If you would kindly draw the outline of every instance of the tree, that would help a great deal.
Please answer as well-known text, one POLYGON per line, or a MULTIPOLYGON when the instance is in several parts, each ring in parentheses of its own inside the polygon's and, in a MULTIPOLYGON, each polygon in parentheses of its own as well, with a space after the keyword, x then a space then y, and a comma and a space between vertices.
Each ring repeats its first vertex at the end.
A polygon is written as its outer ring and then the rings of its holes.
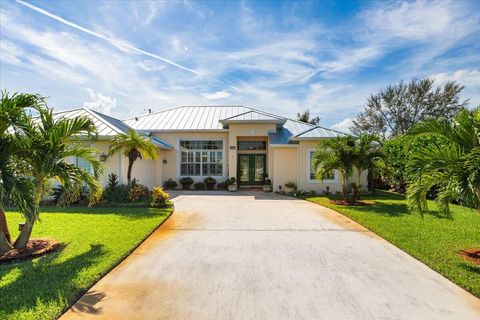
POLYGON ((25 111, 29 108, 40 109, 43 105, 43 100, 40 96, 28 94, 17 94, 9 95, 5 90, 2 94, 0 108, 0 254, 4 253, 13 248, 11 236, 8 227, 5 211, 5 205, 9 202, 14 203, 26 220, 33 219, 38 215, 38 207, 34 204, 33 191, 34 185, 32 180, 25 173, 25 162, 16 156, 30 149, 30 141, 28 136, 24 130, 31 125, 31 120, 25 111))
POLYGON ((434 88, 434 80, 427 78, 420 80, 414 78, 408 84, 401 80, 398 84, 389 86, 378 93, 370 96, 364 110, 353 120, 354 126, 352 129, 354 133, 358 134, 362 132, 379 135, 384 139, 404 134, 416 123, 426 119, 443 118, 449 119, 459 111, 466 107, 468 100, 464 101, 460 101, 460 95, 464 87, 454 82, 448 82, 442 87, 438 87, 434 88))
POLYGON ((316 169, 316 175, 319 180, 323 180, 327 175, 331 174, 332 170, 336 170, 339 172, 344 200, 348 202, 347 191, 347 178, 352 175, 353 170, 354 152, 355 142, 354 138, 350 136, 338 137, 331 139, 321 140, 316 149, 313 160, 313 164, 316 169))
POLYGON ((129 128, 128 133, 124 134, 119 134, 114 137, 110 146, 109 151, 110 156, 117 152, 121 152, 124 156, 128 157, 128 163, 127 176, 128 186, 131 182, 131 173, 134 162, 139 158, 142 159, 156 159, 158 155, 156 146, 151 142, 149 138, 136 132, 135 130, 129 128))
POLYGON ((431 188, 437 188, 436 198, 440 211, 450 217, 449 203, 453 200, 457 200, 462 204, 470 207, 480 209, 480 106, 475 110, 462 110, 454 118, 452 122, 432 119, 421 122, 410 130, 409 134, 416 135, 434 135, 442 138, 439 142, 425 145, 412 155, 407 163, 407 167, 410 179, 410 183, 407 189, 407 200, 410 210, 422 213, 428 211, 426 197, 431 188))
POLYGON ((381 156, 378 147, 375 143, 378 140, 376 136, 367 134, 362 134, 355 140, 354 144, 352 162, 353 166, 356 170, 357 174, 356 179, 356 183, 354 189, 352 201, 357 202, 359 197, 359 193, 361 186, 361 177, 362 173, 366 170, 375 170, 376 162, 381 156))
POLYGON ((303 113, 297 113, 297 120, 303 122, 311 124, 316 125, 319 123, 320 119, 319 117, 315 117, 311 119, 310 118, 310 112, 307 108, 303 113))

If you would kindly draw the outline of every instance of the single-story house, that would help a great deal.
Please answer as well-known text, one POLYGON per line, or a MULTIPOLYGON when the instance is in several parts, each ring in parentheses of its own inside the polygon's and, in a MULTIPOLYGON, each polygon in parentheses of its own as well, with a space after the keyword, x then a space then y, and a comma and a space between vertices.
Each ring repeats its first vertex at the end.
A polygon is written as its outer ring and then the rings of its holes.
MULTIPOLYGON (((96 147, 99 151, 99 158, 105 162, 105 174, 101 181, 105 184, 107 175, 112 172, 118 174, 120 182, 126 183, 127 158, 119 154, 106 158, 111 138, 117 134, 127 132, 130 128, 142 132, 150 137, 159 150, 159 157, 155 160, 137 160, 133 167, 132 176, 147 187, 161 186, 168 178, 177 181, 183 177, 191 177, 195 181, 202 181, 207 177, 213 177, 219 182, 236 176, 239 187, 263 185, 265 178, 271 179, 275 192, 288 181, 296 183, 299 190, 322 192, 328 189, 332 192, 341 191, 341 186, 338 172, 334 171, 331 176, 322 181, 317 180, 312 165, 312 156, 319 141, 343 135, 343 133, 316 125, 301 122, 245 106, 182 106, 176 108, 137 116, 122 120, 116 119, 91 109, 81 108, 55 113, 59 117, 87 116, 93 120, 98 130, 98 139, 81 142, 96 147)), ((81 159, 70 159, 88 171, 90 166, 81 159)), ((366 187, 366 174, 362 174, 362 185, 366 187)))

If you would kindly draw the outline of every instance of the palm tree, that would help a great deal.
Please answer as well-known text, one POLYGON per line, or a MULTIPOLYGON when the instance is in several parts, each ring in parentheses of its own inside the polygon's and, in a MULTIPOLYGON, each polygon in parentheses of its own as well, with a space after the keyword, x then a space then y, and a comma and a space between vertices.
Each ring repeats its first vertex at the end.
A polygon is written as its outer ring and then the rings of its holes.
MULTIPOLYGON (((20 153, 19 157, 25 159, 28 165, 27 169, 28 173, 33 179, 35 186, 33 192, 34 204, 38 208, 43 195, 49 191, 49 182, 53 179, 58 180, 63 186, 64 194, 62 198, 63 202, 67 203, 77 198, 85 184, 88 188, 89 204, 93 204, 100 198, 102 190, 97 178, 102 171, 102 166, 96 155, 96 149, 78 144, 80 136, 96 136, 96 129, 93 121, 85 117, 79 117, 70 119, 64 118, 55 119, 51 109, 45 108, 41 110, 38 118, 33 121, 27 131, 31 144, 27 152, 20 153), (81 157, 89 163, 93 170, 93 175, 77 166, 66 161, 70 157, 81 157)), ((15 248, 23 248, 29 240, 34 223, 38 218, 38 214, 27 219, 14 245, 15 248)))
POLYGON ((297 120, 302 122, 309 123, 315 125, 316 125, 319 123, 320 119, 319 117, 315 117, 311 119, 310 118, 310 113, 309 109, 307 109, 302 113, 297 113, 297 120))
POLYGON ((158 156, 157 149, 156 147, 147 136, 142 135, 138 133, 133 129, 129 129, 127 133, 119 134, 114 137, 110 146, 109 151, 109 156, 110 156, 117 152, 121 152, 124 156, 128 157, 128 163, 127 176, 128 186, 131 182, 131 176, 132 168, 134 163, 138 158, 143 159, 156 159, 158 156))
POLYGON ((374 135, 366 134, 362 134, 355 140, 353 161, 353 165, 357 173, 355 186, 352 201, 357 203, 361 184, 361 174, 366 170, 371 171, 375 169, 377 160, 381 157, 377 147, 373 144, 379 139, 374 135))
POLYGON ((37 95, 25 94, 14 94, 10 96, 5 90, 2 94, 0 108, 0 254, 4 253, 13 248, 11 236, 9 231, 5 213, 5 205, 8 200, 12 201, 23 215, 25 219, 34 219, 38 213, 38 209, 33 200, 33 183, 25 173, 25 163, 16 156, 30 148, 29 137, 25 134, 25 130, 30 124, 30 117, 27 116, 26 109, 31 108, 40 109, 43 104, 43 98, 37 95))
POLYGON ((322 140, 318 145, 313 160, 313 164, 316 169, 316 175, 319 180, 323 180, 325 176, 331 174, 332 170, 336 170, 339 172, 341 181, 344 200, 348 202, 347 191, 347 178, 352 175, 353 169, 355 145, 354 137, 348 136, 346 137, 338 137, 331 139, 322 140))
POLYGON ((424 146, 411 155, 407 164, 410 181, 407 191, 407 199, 410 210, 422 213, 428 211, 426 197, 428 192, 433 186, 439 190, 436 198, 440 211, 450 217, 449 203, 454 199, 467 206, 480 209, 480 106, 475 110, 464 110, 459 112, 451 122, 444 120, 430 120, 422 122, 411 129, 409 134, 420 135, 435 135, 440 137, 442 142, 436 142, 424 146))

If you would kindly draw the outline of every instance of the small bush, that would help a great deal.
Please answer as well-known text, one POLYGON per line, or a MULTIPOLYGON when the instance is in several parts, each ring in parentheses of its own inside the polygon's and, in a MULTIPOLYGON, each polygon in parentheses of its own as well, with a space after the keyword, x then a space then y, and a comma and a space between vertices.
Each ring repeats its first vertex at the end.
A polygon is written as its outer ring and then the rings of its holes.
POLYGON ((264 185, 271 185, 271 183, 272 183, 270 179, 267 178, 266 180, 265 178, 264 185))
POLYGON ((169 199, 169 194, 164 191, 163 188, 159 187, 154 187, 151 193, 151 206, 157 208, 163 208, 170 207, 171 203, 169 199))
POLYGON ((285 187, 290 188, 295 188, 293 189, 297 188, 297 187, 296 183, 295 183, 291 181, 290 181, 286 183, 285 182, 285 187))
POLYGON ((179 180, 179 181, 182 186, 183 189, 186 190, 190 189, 190 187, 194 182, 192 178, 190 177, 184 177, 179 180))
POLYGON ((226 186, 228 187, 230 185, 235 185, 236 183, 237 182, 235 177, 234 177, 227 179, 225 182, 226 186))
POLYGON ((204 190, 206 188, 206 184, 202 182, 198 182, 194 184, 195 189, 198 190, 204 190))
POLYGON ((110 173, 107 178, 107 189, 113 191, 118 184, 119 184, 118 175, 114 173, 110 173))
POLYGON ((130 189, 128 185, 123 184, 119 185, 118 185, 112 190, 107 187, 105 189, 103 195, 105 200, 109 203, 124 203, 128 201, 128 198, 130 189))
POLYGON ((131 202, 142 201, 148 200, 150 193, 148 188, 147 187, 136 182, 135 178, 131 185, 128 195, 127 199, 131 202))
POLYGON ((213 190, 215 186, 216 182, 217 183, 216 179, 215 179, 212 177, 208 177, 204 179, 204 183, 205 183, 207 189, 209 190, 213 190))
POLYGON ((170 177, 166 182, 165 180, 164 187, 167 189, 174 189, 178 186, 177 182, 173 180, 170 177))

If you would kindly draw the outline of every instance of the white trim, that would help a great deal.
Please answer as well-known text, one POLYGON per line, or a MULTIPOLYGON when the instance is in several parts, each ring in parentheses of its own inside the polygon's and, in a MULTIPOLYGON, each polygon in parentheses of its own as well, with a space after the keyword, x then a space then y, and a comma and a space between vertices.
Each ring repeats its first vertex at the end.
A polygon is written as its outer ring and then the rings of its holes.
POLYGON ((275 148, 298 148, 299 145, 297 144, 268 144, 270 147, 275 148))
MULTIPOLYGON (((178 179, 185 177, 190 177, 195 180, 196 178, 203 179, 207 177, 212 177, 216 179, 221 179, 225 178, 226 168, 227 164, 226 145, 224 138, 210 138, 206 137, 201 139, 179 138, 176 139, 176 150, 177 148, 176 157, 176 174, 178 179), (181 175, 180 167, 181 161, 181 154, 180 141, 222 141, 223 148, 222 151, 222 176, 214 175, 206 175, 208 176, 200 175, 191 176, 187 175, 181 175)), ((219 150, 196 150, 198 151, 221 151, 219 150)), ((201 170, 202 172, 202 167, 201 170)))
POLYGON ((320 183, 327 184, 334 184, 338 183, 338 176, 339 174, 337 170, 334 170, 334 179, 322 180, 312 179, 310 178, 311 164, 311 152, 315 152, 315 149, 309 148, 307 151, 306 159, 307 165, 307 180, 306 178, 307 183, 314 184, 322 184, 320 183))

